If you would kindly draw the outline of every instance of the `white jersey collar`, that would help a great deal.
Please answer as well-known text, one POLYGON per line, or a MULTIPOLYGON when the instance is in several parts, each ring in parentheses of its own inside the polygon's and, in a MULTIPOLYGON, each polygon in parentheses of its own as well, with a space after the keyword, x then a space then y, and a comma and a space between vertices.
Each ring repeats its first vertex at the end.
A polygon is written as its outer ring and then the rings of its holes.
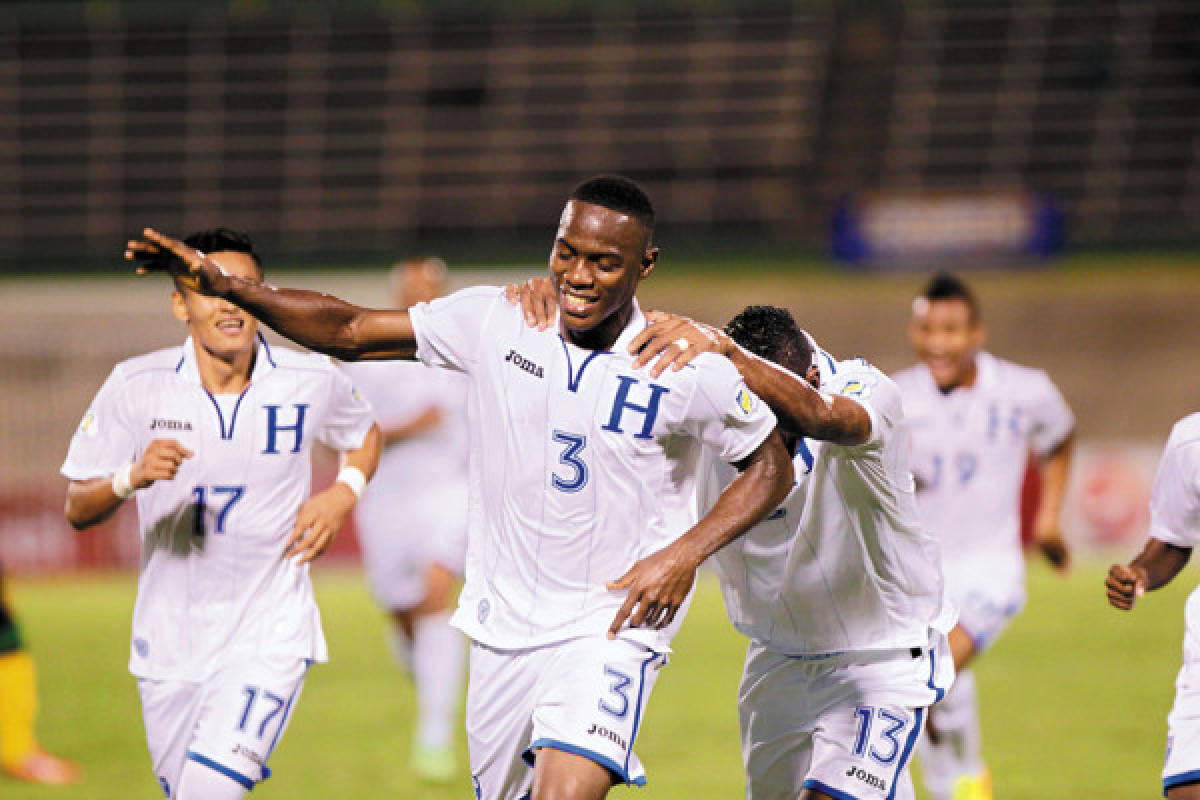
MULTIPOLYGON (((174 370, 187 381, 203 386, 201 378, 199 374, 194 339, 189 335, 183 345, 181 357, 174 370)), ((258 341, 256 352, 255 361, 250 379, 251 383, 265 377, 266 373, 276 367, 270 348, 261 332, 256 333, 258 341)))

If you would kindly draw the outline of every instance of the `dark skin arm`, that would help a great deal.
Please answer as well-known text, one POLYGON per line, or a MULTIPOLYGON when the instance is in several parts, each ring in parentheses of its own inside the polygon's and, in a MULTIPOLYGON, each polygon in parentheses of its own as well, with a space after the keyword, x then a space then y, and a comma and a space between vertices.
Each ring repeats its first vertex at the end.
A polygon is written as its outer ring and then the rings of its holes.
POLYGON ((415 358, 417 340, 407 311, 366 309, 319 292, 276 288, 264 283, 229 275, 204 254, 175 239, 146 228, 141 239, 129 240, 124 259, 138 264, 138 273, 166 272, 199 293, 225 298, 242 308, 284 336, 309 349, 347 361, 415 358))
POLYGON ((1130 611, 1143 592, 1157 589, 1169 583, 1186 565, 1191 555, 1191 549, 1176 546, 1151 538, 1147 542, 1142 552, 1127 565, 1115 564, 1111 566, 1105 582, 1107 598, 1111 606, 1121 610, 1130 611))
MULTIPOLYGON (((648 327, 630 342, 629 351, 636 356, 634 366, 639 368, 650 365, 650 374, 656 378, 669 367, 677 371, 703 352, 717 353, 730 359, 738 369, 749 389, 766 402, 777 416, 781 428, 789 434, 847 445, 863 444, 870 436, 870 417, 862 406, 849 398, 818 392, 819 372, 815 366, 798 365, 804 376, 756 356, 739 346, 721 330, 685 317, 656 311, 647 312, 648 327)), ((528 325, 543 329, 551 323, 556 310, 552 285, 545 278, 530 278, 524 284, 506 286, 506 296, 510 303, 520 306, 528 325)))
POLYGON ((665 627, 672 622, 693 585, 696 571, 702 562, 724 545, 741 535, 771 512, 786 498, 794 479, 791 460, 778 431, 774 431, 747 459, 737 465, 741 471, 720 496, 710 512, 675 542, 639 561, 618 579, 607 584, 609 590, 627 590, 627 597, 610 626, 608 637, 613 638, 628 620, 630 627, 665 627))

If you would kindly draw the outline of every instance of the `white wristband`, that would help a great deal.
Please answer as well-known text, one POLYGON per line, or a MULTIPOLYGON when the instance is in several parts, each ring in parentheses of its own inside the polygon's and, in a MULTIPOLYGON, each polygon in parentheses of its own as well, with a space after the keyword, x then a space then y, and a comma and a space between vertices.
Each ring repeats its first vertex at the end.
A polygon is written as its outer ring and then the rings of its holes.
POLYGON ((336 481, 346 484, 352 491, 356 497, 360 497, 367 483, 367 479, 364 474, 359 468, 351 466, 343 466, 337 476, 336 481))
POLYGON ((111 487, 114 494, 121 499, 128 499, 134 492, 134 488, 131 483, 131 476, 132 464, 128 464, 120 468, 113 473, 111 483, 111 487))

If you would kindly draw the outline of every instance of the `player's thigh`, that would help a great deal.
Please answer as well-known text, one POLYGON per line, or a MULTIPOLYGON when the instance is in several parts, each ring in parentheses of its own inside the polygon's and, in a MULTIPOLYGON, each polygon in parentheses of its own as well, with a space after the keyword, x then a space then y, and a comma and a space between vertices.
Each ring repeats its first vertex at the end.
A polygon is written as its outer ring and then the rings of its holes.
POLYGON ((137 681, 147 743, 155 776, 166 797, 172 797, 177 789, 196 725, 200 717, 203 701, 201 686, 196 683, 176 681, 159 681, 142 678, 137 681))
POLYGON ((1006 577, 1002 580, 988 580, 982 577, 970 580, 964 585, 958 585, 952 593, 954 602, 959 611, 958 626, 970 637, 974 656, 987 649, 1003 632, 1024 606, 1025 598, 1023 583, 1019 578, 1006 577))
POLYGON ((306 661, 292 657, 257 657, 223 667, 205 686, 203 708, 188 755, 189 759, 223 774, 249 789, 271 775, 267 762, 290 723, 300 695, 308 665, 306 661))
POLYGON ((532 772, 521 756, 532 740, 532 716, 538 677, 545 668, 547 655, 545 649, 507 651, 497 650, 473 641, 470 649, 468 686, 465 704, 466 730, 470 766, 476 797, 482 800, 517 800, 529 791, 532 781, 532 772))
POLYGON ((809 684, 811 669, 802 662, 778 654, 751 641, 748 647, 738 695, 739 722, 747 796, 753 800, 794 800, 809 769, 812 753, 812 732, 816 722, 811 710, 809 684))
POLYGON ((621 638, 611 640, 604 636, 590 636, 555 646, 553 659, 540 679, 533 715, 533 740, 526 760, 536 760, 539 750, 556 749, 588 759, 611 773, 616 781, 636 785, 645 784, 645 771, 634 750, 635 740, 643 724, 650 697, 660 671, 667 661, 666 656, 621 638))
POLYGON ((803 785, 806 789, 815 789, 835 798, 850 797, 860 800, 903 800, 914 797, 908 768, 915 743, 925 720, 925 709, 885 704, 875 705, 848 700, 843 706, 831 708, 822 714, 813 736, 812 761, 803 785))

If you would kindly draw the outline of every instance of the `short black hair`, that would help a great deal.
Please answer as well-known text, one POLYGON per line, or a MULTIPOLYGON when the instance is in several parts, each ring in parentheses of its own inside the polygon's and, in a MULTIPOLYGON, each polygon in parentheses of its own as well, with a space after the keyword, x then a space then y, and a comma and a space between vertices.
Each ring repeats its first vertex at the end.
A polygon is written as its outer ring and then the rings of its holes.
POLYGON ((976 323, 981 317, 980 307, 976 296, 963 280, 948 272, 942 271, 935 274, 926 285, 919 296, 930 302, 956 300, 962 301, 968 305, 970 320, 976 323))
POLYGON ((781 363, 792 358, 803 364, 810 364, 813 360, 813 349, 810 338, 801 328, 788 310, 779 307, 764 305, 753 305, 745 308, 729 321, 724 331, 739 345, 755 355, 776 363, 781 363))
POLYGON ((622 176, 609 174, 593 177, 580 184, 571 192, 569 199, 600 206, 632 216, 640 221, 650 233, 654 230, 655 212, 648 195, 635 181, 622 176))
POLYGON ((254 251, 252 242, 248 234, 244 232, 224 227, 218 227, 210 229, 194 232, 185 237, 183 241, 186 245, 201 251, 207 254, 219 252, 240 252, 249 255, 255 263, 261 277, 264 273, 262 260, 258 254, 254 251))

